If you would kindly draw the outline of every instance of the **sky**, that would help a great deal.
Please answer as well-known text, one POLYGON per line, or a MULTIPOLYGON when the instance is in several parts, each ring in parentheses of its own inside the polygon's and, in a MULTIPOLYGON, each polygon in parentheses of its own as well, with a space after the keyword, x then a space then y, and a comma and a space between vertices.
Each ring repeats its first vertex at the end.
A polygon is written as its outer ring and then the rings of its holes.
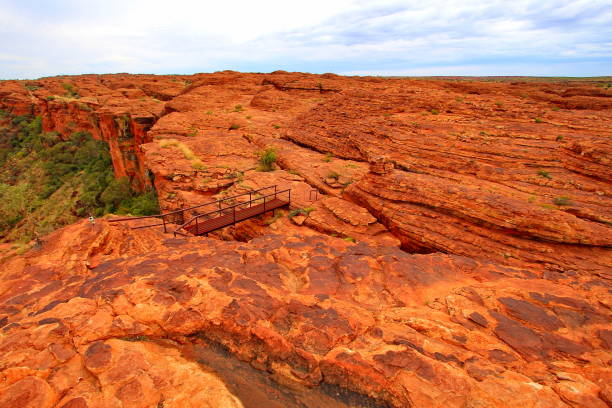
POLYGON ((281 0, 233 0, 229 1, 153 0, 0 0, 0 79, 28 79, 54 75, 128 72, 132 73, 187 74, 228 70, 248 72, 269 72, 278 70, 355 75, 407 75, 411 76, 454 75, 480 76, 487 75, 584 76, 612 75, 612 0, 383 0, 281 0))

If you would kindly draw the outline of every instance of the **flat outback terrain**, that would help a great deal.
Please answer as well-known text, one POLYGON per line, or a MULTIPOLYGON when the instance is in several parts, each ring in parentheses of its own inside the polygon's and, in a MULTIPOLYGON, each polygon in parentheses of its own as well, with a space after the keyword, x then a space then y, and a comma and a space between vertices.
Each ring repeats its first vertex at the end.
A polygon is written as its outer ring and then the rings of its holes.
MULTIPOLYGON (((254 74, 227 71, 210 74, 180 75, 80 75, 0 83, 0 407, 40 408, 327 407, 525 407, 606 407, 612 406, 612 78, 389 78, 287 73, 254 74), (291 205, 202 236, 173 235, 179 225, 208 210, 192 209, 171 217, 116 221, 121 216, 166 213, 229 197, 219 207, 244 203, 250 195, 234 196, 270 186, 291 191, 291 205), (166 226, 135 229, 164 221, 166 226)), ((271 192, 265 189, 250 196, 256 199, 271 192)))

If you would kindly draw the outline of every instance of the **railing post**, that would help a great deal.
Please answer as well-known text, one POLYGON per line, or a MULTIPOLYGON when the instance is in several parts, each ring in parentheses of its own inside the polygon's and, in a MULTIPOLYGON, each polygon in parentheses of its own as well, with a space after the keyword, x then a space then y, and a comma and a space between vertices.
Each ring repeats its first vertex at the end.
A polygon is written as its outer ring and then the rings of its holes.
POLYGON ((275 185, 274 188, 274 199, 277 199, 277 194, 276 196, 277 192, 277 185, 275 185))
POLYGON ((252 194, 253 193, 249 192, 249 209, 252 205, 252 194))
POLYGON ((199 235, 199 228, 198 223, 198 219, 197 217, 195 218, 196 224, 195 222, 196 226, 196 230, 195 228, 196 233, 195 234, 196 236, 199 235))
POLYGON ((167 233, 166 224, 164 215, 162 215, 162 219, 164 231, 164 233, 167 233))
POLYGON ((233 223, 235 226, 236 220, 236 206, 233 206, 233 223))
POLYGON ((264 210, 263 213, 265 216, 266 210, 266 196, 264 196, 263 199, 264 210))

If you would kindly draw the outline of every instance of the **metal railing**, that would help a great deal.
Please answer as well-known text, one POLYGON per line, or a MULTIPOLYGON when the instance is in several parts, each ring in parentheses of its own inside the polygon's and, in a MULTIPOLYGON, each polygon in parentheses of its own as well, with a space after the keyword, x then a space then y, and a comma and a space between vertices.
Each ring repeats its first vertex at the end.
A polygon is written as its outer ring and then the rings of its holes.
POLYGON ((237 221, 242 221, 258 215, 264 214, 271 209, 275 209, 279 207, 270 208, 266 208, 266 204, 271 201, 269 198, 277 199, 279 195, 287 193, 287 204, 291 203, 291 189, 287 189, 279 191, 277 189, 276 185, 232 197, 233 198, 249 194, 249 200, 244 202, 237 203, 226 207, 217 209, 206 213, 197 215, 181 225, 173 232, 175 237, 178 234, 184 236, 189 236, 179 231, 193 223, 197 235, 199 232, 199 227, 201 223, 200 219, 206 217, 209 219, 214 219, 222 216, 232 214, 231 222, 219 228, 222 228, 226 226, 233 225, 237 222, 236 215, 237 209, 244 209, 252 208, 254 203, 261 201, 263 205, 262 210, 252 214, 246 218, 240 219, 237 221), (251 193, 274 187, 274 193, 255 198, 253 198, 251 193), (217 217, 212 217, 213 214, 218 214, 217 217))
POLYGON ((212 212, 212 213, 232 207, 229 206, 222 208, 222 203, 229 200, 233 200, 240 197, 249 196, 249 202, 254 201, 252 198, 253 194, 256 194, 261 191, 273 188, 276 194, 277 192, 277 185, 274 185, 250 191, 236 195, 224 198, 214 201, 166 213, 146 216, 130 217, 109 220, 109 222, 122 222, 143 219, 161 219, 161 223, 132 227, 132 229, 148 228, 158 226, 163 226, 165 234, 167 231, 167 224, 181 224, 185 223, 185 212, 212 205, 218 205, 219 209, 212 212))

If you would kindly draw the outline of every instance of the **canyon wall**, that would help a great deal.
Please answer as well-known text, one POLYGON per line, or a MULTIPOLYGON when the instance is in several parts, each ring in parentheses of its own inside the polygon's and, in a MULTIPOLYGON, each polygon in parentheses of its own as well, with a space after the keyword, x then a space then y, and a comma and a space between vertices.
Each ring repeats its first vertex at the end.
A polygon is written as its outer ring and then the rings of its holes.
POLYGON ((174 77, 115 75, 84 75, 80 76, 47 78, 31 81, 3 81, 0 88, 0 108, 12 115, 42 116, 43 131, 57 132, 65 138, 75 131, 88 131, 97 139, 106 141, 109 145, 116 177, 129 177, 134 188, 141 191, 152 184, 147 174, 142 152, 139 146, 152 140, 146 134, 163 113, 163 100, 167 100, 181 92, 185 86, 184 82, 174 77))

